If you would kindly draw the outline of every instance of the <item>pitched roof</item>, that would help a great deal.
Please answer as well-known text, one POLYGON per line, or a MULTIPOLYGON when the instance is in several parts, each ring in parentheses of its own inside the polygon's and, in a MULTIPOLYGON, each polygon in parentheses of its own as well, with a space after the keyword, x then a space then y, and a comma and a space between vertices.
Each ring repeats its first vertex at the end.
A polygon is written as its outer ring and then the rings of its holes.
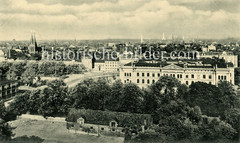
POLYGON ((131 126, 137 125, 138 126, 144 125, 144 120, 146 120, 147 127, 148 125, 149 127, 152 123, 152 118, 150 114, 141 114, 122 112, 103 111, 98 110, 82 109, 78 109, 71 108, 68 115, 66 119, 66 121, 71 122, 77 122, 77 119, 82 118, 80 117, 84 118, 86 123, 95 124, 105 125, 109 125, 109 122, 113 120, 117 121, 120 127, 131 126))

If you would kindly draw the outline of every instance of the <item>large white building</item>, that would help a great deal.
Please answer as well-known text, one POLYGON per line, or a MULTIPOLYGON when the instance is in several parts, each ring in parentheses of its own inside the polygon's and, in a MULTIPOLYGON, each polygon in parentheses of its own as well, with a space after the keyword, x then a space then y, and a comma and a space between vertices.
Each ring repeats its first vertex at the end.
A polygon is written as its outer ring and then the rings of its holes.
POLYGON ((140 87, 146 87, 156 82, 162 76, 171 76, 176 78, 183 84, 189 85, 194 82, 201 81, 199 82, 204 82, 215 85, 220 81, 226 81, 230 82, 234 84, 234 67, 220 68, 210 65, 204 65, 200 63, 191 64, 183 63, 174 64, 174 63, 170 64, 150 63, 146 63, 138 62, 136 63, 131 63, 127 64, 120 68, 120 78, 123 83, 131 83, 131 82, 136 84, 140 87))

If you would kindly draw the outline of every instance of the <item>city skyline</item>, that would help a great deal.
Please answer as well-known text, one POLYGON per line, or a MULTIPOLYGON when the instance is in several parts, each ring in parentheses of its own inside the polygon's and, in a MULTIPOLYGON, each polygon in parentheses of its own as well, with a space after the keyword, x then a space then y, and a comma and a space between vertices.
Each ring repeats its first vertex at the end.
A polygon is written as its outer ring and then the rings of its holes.
POLYGON ((193 0, 195 1, 185 0, 178 1, 176 0, 163 0, 159 1, 155 0, 142 0, 138 1, 134 0, 93 0, 89 1, 85 0, 78 2, 71 0, 61 0, 59 1, 55 0, 43 1, 39 2, 36 0, 8 0, 6 1, 0 0, 0 41, 16 39, 17 40, 29 40, 31 32, 35 31, 38 40, 71 39, 85 40, 88 39, 139 39, 142 34, 144 39, 162 39, 162 34, 165 34, 166 39, 171 39, 171 34, 177 35, 186 39, 202 38, 207 39, 220 39, 230 37, 239 38, 240 34, 240 18, 239 2, 232 0, 193 0))

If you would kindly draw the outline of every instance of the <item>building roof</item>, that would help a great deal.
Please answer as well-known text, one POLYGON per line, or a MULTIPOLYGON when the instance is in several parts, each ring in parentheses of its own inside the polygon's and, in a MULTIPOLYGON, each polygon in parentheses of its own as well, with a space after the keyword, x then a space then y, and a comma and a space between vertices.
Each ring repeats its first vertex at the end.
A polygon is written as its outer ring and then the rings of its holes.
POLYGON ((106 61, 102 60, 96 60, 95 63, 104 63, 106 61))
POLYGON ((71 122, 77 122, 77 119, 82 118, 84 118, 85 122, 88 123, 92 124, 109 125, 109 122, 113 120, 117 121, 117 122, 120 127, 131 126, 137 125, 138 126, 144 125, 144 120, 146 120, 146 125, 149 126, 152 124, 152 118, 150 114, 141 114, 122 112, 103 111, 98 110, 82 109, 77 109, 71 108, 66 119, 66 121, 71 122))
MULTIPOLYGON (((127 64, 123 65, 126 66, 130 66, 135 65, 135 67, 161 67, 159 66, 165 67, 171 64, 164 62, 160 63, 161 62, 155 63, 147 63, 143 61, 140 61, 136 63, 131 63, 131 62, 127 64)), ((184 66, 187 68, 213 68, 214 66, 207 64, 196 64, 198 63, 191 64, 184 62, 186 63, 171 63, 174 65, 176 65, 180 67, 184 68, 184 66)))

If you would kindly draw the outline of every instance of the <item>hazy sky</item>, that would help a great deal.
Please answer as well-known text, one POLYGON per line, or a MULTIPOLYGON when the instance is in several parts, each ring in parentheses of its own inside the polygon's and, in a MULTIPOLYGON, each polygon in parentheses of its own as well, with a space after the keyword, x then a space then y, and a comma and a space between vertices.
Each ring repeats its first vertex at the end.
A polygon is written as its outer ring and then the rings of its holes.
POLYGON ((165 33, 165 37, 170 37, 171 33, 180 37, 184 36, 186 38, 215 38, 240 37, 240 0, 77 0, 4 0, 0 0, 0 40, 10 40, 14 38, 17 40, 26 40, 30 39, 31 30, 36 32, 37 39, 43 40, 52 39, 75 39, 79 40, 84 39, 126 38, 140 38, 141 33, 144 38, 157 38, 161 39, 163 33, 165 33))

